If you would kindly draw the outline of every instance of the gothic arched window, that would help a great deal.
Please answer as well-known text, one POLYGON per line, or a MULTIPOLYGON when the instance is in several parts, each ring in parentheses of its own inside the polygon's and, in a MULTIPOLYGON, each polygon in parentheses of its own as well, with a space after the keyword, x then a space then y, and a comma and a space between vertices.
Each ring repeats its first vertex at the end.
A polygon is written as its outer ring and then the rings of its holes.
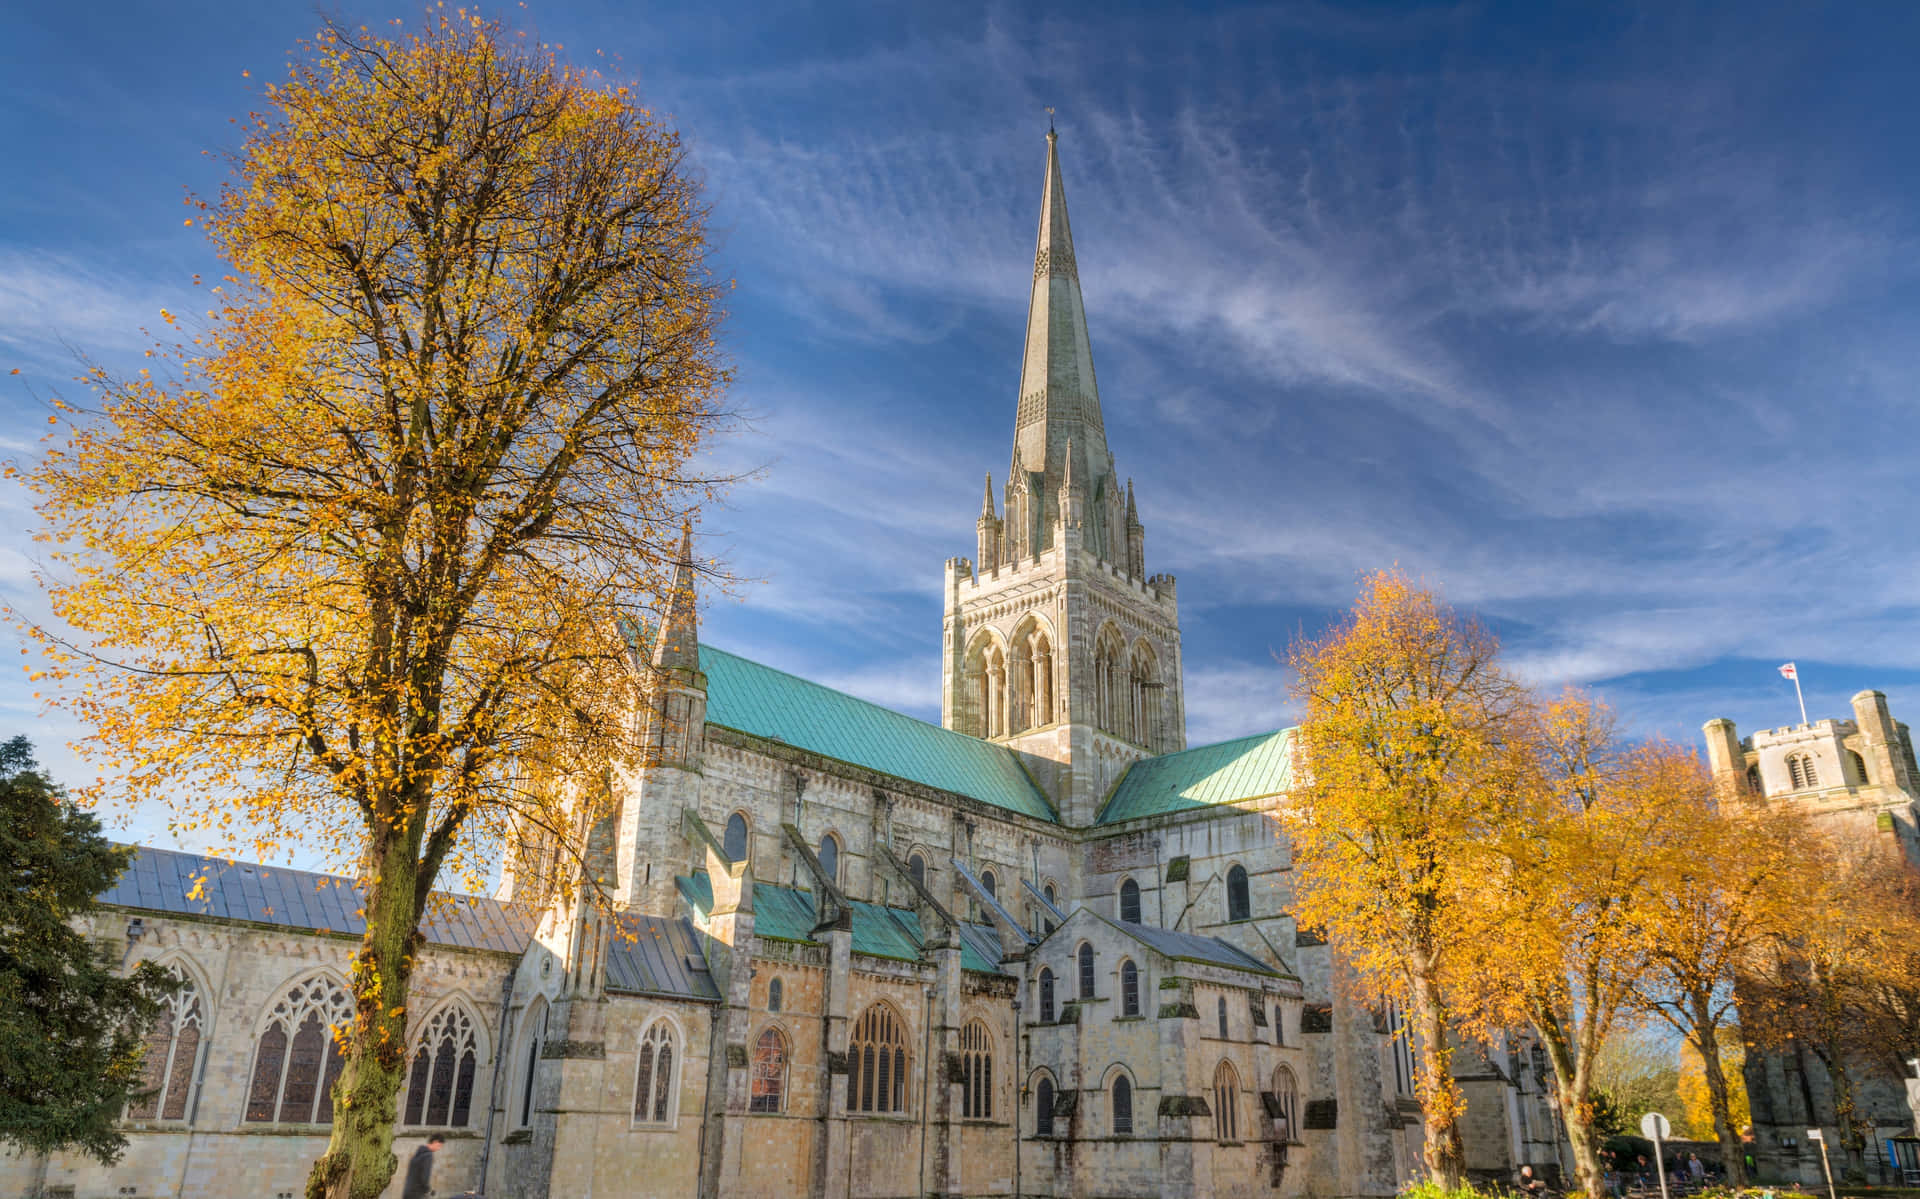
POLYGON ((736 863, 746 861, 748 850, 748 825, 743 813, 735 812, 729 816, 725 828, 723 847, 725 853, 730 860, 736 863))
POLYGON ((519 1126, 528 1127, 531 1122, 536 1075, 543 1041, 546 1034, 547 1007, 544 998, 536 997, 529 1006, 523 1020, 525 1046, 521 1082, 521 1099, 519 1107, 519 1126))
POLYGON ((275 1003, 259 1039, 244 1118, 250 1122, 331 1124, 333 1113, 330 1091, 344 1063, 331 1030, 352 1020, 353 1005, 344 987, 328 976, 315 976, 294 984, 275 1003))
POLYGON ((756 1044, 752 1062, 751 1090, 749 1111, 755 1113, 777 1113, 782 1110, 787 1076, 788 1050, 786 1039, 779 1029, 770 1026, 762 1032, 756 1044))
POLYGON ((1763 790, 1759 766, 1755 764, 1748 767, 1746 773, 1747 786, 1750 793, 1757 796, 1762 794, 1763 790))
POLYGON ((1079 999, 1088 1000, 1095 998, 1095 977, 1094 950, 1090 943, 1082 943, 1077 953, 1079 984, 1079 999))
POLYGON ((1039 996, 1038 1003, 1038 1020, 1043 1023, 1052 1023, 1055 1019, 1054 975, 1050 969, 1043 967, 1039 974, 1038 985, 1039 996))
POLYGON ((1140 1016, 1138 969, 1130 959, 1122 962, 1120 969, 1122 1004, 1122 1015, 1127 1017, 1140 1016))
POLYGON ((1053 1083, 1050 1078, 1043 1076, 1035 1086, 1035 1136, 1052 1136, 1054 1132, 1054 1114, 1055 1096, 1053 1083))
POLYGON ((913 881, 923 887, 926 885, 926 860, 918 851, 909 855, 907 862, 908 872, 913 881))
POLYGON ((430 1018, 416 1046, 408 1083, 403 1119, 406 1124, 465 1128, 469 1122, 477 1064, 477 1040, 474 1021, 465 1006, 455 1003, 443 1007, 430 1018))
POLYGON ((1127 699, 1129 707, 1125 720, 1132 731, 1132 740, 1156 753, 1161 750, 1162 686, 1158 679, 1157 663, 1151 646, 1143 639, 1135 642, 1130 656, 1127 699))
POLYGON ((1792 787, 1796 789, 1809 789, 1819 786, 1818 775, 1814 759, 1809 755, 1802 753, 1788 754, 1786 760, 1792 787))
POLYGON ((1122 922, 1141 923, 1141 896, 1139 884, 1129 877, 1122 882, 1119 892, 1119 917, 1122 922))
POLYGON ((1237 1106, 1239 1086, 1237 1074, 1229 1061, 1222 1060, 1217 1067, 1214 1079, 1214 1114, 1217 1140, 1224 1144, 1238 1140, 1237 1117, 1237 1106))
POLYGON ((818 851, 818 860, 826 877, 837 884, 840 880, 839 869, 840 843, 834 834, 829 833, 822 837, 818 851))
POLYGON ((1132 1134, 1132 1086, 1130 1080, 1123 1072, 1115 1076, 1111 1090, 1112 1133, 1117 1136, 1128 1136, 1132 1134))
POLYGON ((676 1041, 671 1024, 663 1018, 656 1020, 647 1028, 640 1041, 634 1096, 633 1120, 635 1124, 666 1125, 675 1117, 676 1041))
POLYGON ((205 1026, 204 1006, 197 985, 189 976, 179 990, 166 999, 148 1035, 142 1082, 138 1089, 152 1093, 128 1106, 127 1118, 137 1120, 185 1120, 190 1109, 189 1099, 197 1074, 198 1059, 205 1026))
POLYGON ((1275 1131, 1277 1139, 1284 1142, 1296 1139, 1298 1126, 1296 1122, 1298 1105, 1298 1089, 1294 1074, 1287 1066, 1281 1065, 1275 1071, 1273 1087, 1279 1114, 1275 1118, 1275 1131))
POLYGON ((991 868, 981 872, 980 879, 982 888, 988 895, 997 899, 997 879, 991 868))
POLYGON ((976 637, 967 654, 961 695, 962 707, 955 725, 961 732, 987 739, 1005 736, 1012 732, 1008 685, 1009 669, 1006 653, 995 635, 983 629, 976 637))
POLYGON ((1230 868, 1227 877, 1227 917, 1229 921, 1243 921, 1250 918, 1250 899, 1248 875, 1244 868, 1236 864, 1230 868))
POLYGON ((985 1024, 977 1019, 968 1023, 962 1031, 960 1042, 962 1073, 962 1118, 987 1119, 992 1117, 992 1037, 985 1024))
POLYGON ((1229 1030, 1227 1004, 1225 997, 1219 997, 1217 1001, 1217 1016, 1219 1036, 1223 1039, 1229 1039, 1229 1030))
POLYGON ((908 1068, 904 1022, 885 1004, 876 1004, 866 1010, 855 1026, 848 1052, 848 1111, 902 1113, 907 1112, 908 1068))
POLYGON ((768 1011, 773 1012, 780 1012, 783 999, 783 988, 782 979, 774 978, 769 982, 768 999, 768 1011))

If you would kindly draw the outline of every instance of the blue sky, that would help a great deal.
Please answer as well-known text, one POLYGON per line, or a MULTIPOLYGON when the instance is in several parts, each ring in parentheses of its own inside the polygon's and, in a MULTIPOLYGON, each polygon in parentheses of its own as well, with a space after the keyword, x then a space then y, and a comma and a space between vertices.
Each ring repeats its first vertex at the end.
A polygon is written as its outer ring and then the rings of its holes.
MULTIPOLYGON (((1191 740, 1201 742, 1286 723, 1286 676, 1272 656, 1348 602, 1360 572, 1398 564, 1488 619, 1529 678, 1594 684, 1638 730, 1696 741, 1702 721, 1724 714, 1748 729, 1798 719, 1778 662, 1797 659, 1814 714, 1843 715, 1853 690, 1881 687, 1899 716, 1920 720, 1920 551, 1911 519, 1920 373, 1916 123, 1920 5, 1386 5, 809 5, 536 4, 524 19, 578 60, 603 49, 686 134, 712 203, 718 268, 737 282, 724 335, 751 428, 720 451, 729 464, 765 467, 701 531, 744 582, 703 614, 715 644, 937 720, 941 562, 971 551, 982 473, 1007 469, 1048 106, 1054 109, 1110 444, 1138 491, 1150 569, 1180 576, 1191 740)), ((72 373, 67 344, 127 362, 161 306, 192 309, 187 281, 214 266, 180 212, 182 190, 212 191, 239 118, 317 19, 307 4, 22 7, 0 47, 0 160, 15 164, 0 195, 0 368, 0 450, 28 454, 45 420, 34 399, 72 373)), ((31 611, 29 516, 19 493, 0 492, 0 591, 31 611)), ((25 682, 0 678, 0 732, 28 731, 71 777, 66 728, 40 718, 25 682)), ((342 11, 367 22, 418 12, 355 2, 342 11)), ((130 831, 164 840, 161 817, 142 813, 130 831)))

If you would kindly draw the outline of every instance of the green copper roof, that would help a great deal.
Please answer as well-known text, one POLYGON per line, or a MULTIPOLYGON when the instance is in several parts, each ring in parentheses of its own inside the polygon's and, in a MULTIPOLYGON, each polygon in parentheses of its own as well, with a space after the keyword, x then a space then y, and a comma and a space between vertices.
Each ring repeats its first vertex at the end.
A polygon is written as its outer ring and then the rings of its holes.
MULTIPOLYGON (((894 960, 921 962, 923 939, 917 913, 862 901, 850 901, 853 910, 851 947, 854 952, 894 960)), ((753 886, 754 932, 756 937, 817 945, 812 932, 815 916, 812 892, 756 881, 753 886)), ((997 942, 989 928, 962 925, 962 969, 985 973, 999 973, 997 942), (993 950, 991 957, 983 949, 993 950)), ((688 876, 676 876, 675 883, 684 899, 704 915, 712 905, 711 879, 703 870, 688 876)))
POLYGON ((1123 775, 1101 813, 1098 823, 1105 824, 1270 796, 1285 790, 1291 781, 1291 730, 1287 729, 1186 750, 1136 762, 1123 775))
POLYGON ((910 717, 703 644, 700 649, 701 670, 708 676, 707 722, 808 750, 823 756, 968 797, 1011 811, 1051 822, 1056 820, 1052 810, 1011 750, 910 717))

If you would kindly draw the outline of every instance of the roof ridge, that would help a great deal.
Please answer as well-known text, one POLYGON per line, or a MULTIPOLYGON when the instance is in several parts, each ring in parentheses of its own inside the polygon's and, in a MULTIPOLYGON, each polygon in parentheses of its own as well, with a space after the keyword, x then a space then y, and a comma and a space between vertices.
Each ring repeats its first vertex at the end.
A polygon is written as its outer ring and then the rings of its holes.
MULTIPOLYGON (((346 875, 253 861, 136 842, 121 843, 143 854, 162 854, 225 866, 233 866, 300 875, 346 885, 357 890, 361 887, 360 880, 346 875)), ((479 900, 504 906, 514 906, 511 901, 500 900, 491 896, 434 888, 428 894, 458 900, 479 900)))
POLYGON ((1194 745, 1178 750, 1137 760, 1137 762, 1147 762, 1164 760, 1185 754, 1214 749, 1250 741, 1261 740, 1297 730, 1298 725, 1290 725, 1270 730, 1198 745, 1194 745))
POLYGON ((1002 750, 1007 748, 985 739, 972 736, 897 710, 784 669, 778 668, 730 650, 703 643, 702 652, 714 652, 788 678, 812 688, 822 690, 887 714, 937 731, 1002 750))

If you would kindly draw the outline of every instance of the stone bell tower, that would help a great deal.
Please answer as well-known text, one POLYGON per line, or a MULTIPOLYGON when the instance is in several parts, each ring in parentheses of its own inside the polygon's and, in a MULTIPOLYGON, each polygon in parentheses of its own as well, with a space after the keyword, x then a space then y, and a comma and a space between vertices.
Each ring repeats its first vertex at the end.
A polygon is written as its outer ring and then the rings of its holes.
POLYGON ((1145 575, 1144 538, 1131 483, 1118 475, 1106 439, 1054 133, 1051 129, 1010 465, 998 512, 990 475, 977 526, 976 556, 947 562, 943 651, 942 720, 947 728, 1009 744, 1025 753, 1068 825, 1090 825, 1118 773, 1132 760, 1185 748, 1177 601, 1172 575, 1145 575))

